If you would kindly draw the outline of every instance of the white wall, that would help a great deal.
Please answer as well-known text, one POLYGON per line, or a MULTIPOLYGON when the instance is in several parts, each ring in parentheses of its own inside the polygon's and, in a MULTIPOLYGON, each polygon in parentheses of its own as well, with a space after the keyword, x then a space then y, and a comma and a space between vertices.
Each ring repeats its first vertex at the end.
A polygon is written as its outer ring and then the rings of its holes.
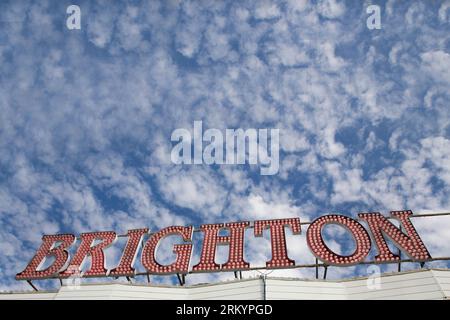
POLYGON ((120 284, 82 284, 77 290, 64 286, 57 292, 7 293, 0 294, 0 299, 168 299, 188 300, 193 299, 233 299, 256 300, 263 299, 265 293, 267 300, 278 299, 444 299, 450 297, 450 270, 422 270, 382 275, 379 289, 370 289, 367 285, 367 278, 361 278, 337 281, 325 280, 313 280, 282 278, 266 278, 266 286, 264 291, 264 282, 261 278, 239 280, 214 284, 187 286, 182 287, 176 286, 167 286, 120 284))

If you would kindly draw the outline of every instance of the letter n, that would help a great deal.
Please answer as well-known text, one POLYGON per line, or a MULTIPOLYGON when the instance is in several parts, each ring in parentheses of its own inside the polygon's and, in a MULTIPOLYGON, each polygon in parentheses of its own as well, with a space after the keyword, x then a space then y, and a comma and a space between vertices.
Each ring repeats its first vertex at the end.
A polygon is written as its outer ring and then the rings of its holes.
POLYGON ((390 262, 397 261, 401 258, 399 256, 391 252, 385 240, 385 236, 389 238, 395 245, 398 248, 405 252, 412 260, 419 261, 425 261, 432 258, 414 227, 409 218, 413 213, 409 210, 405 211, 391 211, 391 217, 395 218, 400 221, 401 229, 397 227, 385 217, 378 212, 372 213, 362 213, 358 214, 359 217, 367 222, 372 233, 379 254, 375 257, 375 261, 380 262, 390 262), (402 229, 406 231, 405 234, 402 229))

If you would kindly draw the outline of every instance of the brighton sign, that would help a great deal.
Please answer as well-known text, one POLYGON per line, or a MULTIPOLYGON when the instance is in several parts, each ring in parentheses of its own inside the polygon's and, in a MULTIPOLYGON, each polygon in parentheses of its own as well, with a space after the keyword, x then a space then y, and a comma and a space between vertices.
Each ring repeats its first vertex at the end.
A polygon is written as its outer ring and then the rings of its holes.
MULTIPOLYGON (((72 259, 68 250, 78 239, 72 234, 43 235, 41 246, 24 270, 16 275, 17 280, 29 280, 55 278, 68 278, 80 273, 82 265, 87 258, 91 259, 90 267, 81 273, 80 277, 117 277, 122 276, 131 277, 136 276, 135 261, 142 247, 141 262, 150 275, 184 274, 199 272, 244 271, 252 268, 244 257, 244 233, 247 228, 253 228, 255 237, 261 237, 266 228, 270 234, 272 258, 266 262, 266 269, 295 268, 295 260, 289 259, 285 231, 289 227, 294 235, 300 234, 302 224, 299 218, 287 218, 285 219, 265 220, 237 222, 201 225, 198 231, 203 232, 203 240, 199 262, 190 268, 193 245, 192 241, 194 226, 171 226, 150 234, 148 228, 128 230, 127 239, 119 264, 114 268, 109 270, 105 268, 105 258, 104 249, 113 244, 118 236, 114 231, 84 233, 79 236, 80 243, 72 259), (169 265, 161 265, 156 258, 157 246, 169 235, 180 235, 184 243, 174 245, 173 249, 177 259, 169 265), (228 262, 221 264, 216 263, 216 250, 218 245, 228 245, 228 262), (45 262, 47 257, 53 257, 52 263, 44 269, 45 262), (219 235, 223 229, 228 230, 228 235, 219 235)), ((391 211, 391 216, 387 218, 379 213, 360 213, 357 220, 341 215, 324 215, 311 222, 306 232, 307 243, 314 256, 326 265, 339 266, 348 266, 364 263, 374 242, 376 252, 374 263, 392 263, 400 260, 399 255, 392 252, 388 245, 389 242, 410 257, 411 261, 424 262, 432 259, 410 219, 412 212, 408 211, 391 211), (356 247, 352 254, 344 256, 332 251, 326 244, 322 235, 323 228, 330 224, 336 224, 345 228, 353 238, 356 247), (399 228, 389 220, 395 219, 400 223, 399 228), (359 221, 364 221, 368 226, 367 230, 359 221)))

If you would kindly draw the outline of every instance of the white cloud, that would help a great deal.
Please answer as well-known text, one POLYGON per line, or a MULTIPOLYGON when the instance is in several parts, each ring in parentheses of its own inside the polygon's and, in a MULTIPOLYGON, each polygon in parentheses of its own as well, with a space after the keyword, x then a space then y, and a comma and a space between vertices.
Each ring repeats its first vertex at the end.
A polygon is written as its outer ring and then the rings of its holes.
POLYGON ((345 7, 344 3, 336 0, 322 0, 324 1, 320 1, 317 7, 318 12, 323 16, 327 18, 337 18, 344 14, 345 12, 345 7))
POLYGON ((199 214, 208 221, 213 220, 215 216, 219 216, 224 208, 227 193, 213 173, 209 170, 205 170, 205 168, 197 168, 192 166, 184 170, 176 168, 170 171, 165 172, 157 177, 161 194, 166 200, 178 206, 191 209, 199 214))
POLYGON ((448 15, 448 11, 450 8, 450 1, 446 1, 441 4, 441 5, 438 12, 439 19, 440 21, 446 23, 444 22, 449 22, 448 15))
POLYGON ((429 73, 431 77, 437 81, 438 83, 441 82, 448 84, 450 84, 450 75, 443 70, 448 70, 450 67, 450 54, 440 50, 438 51, 432 51, 421 54, 421 58, 423 63, 423 67, 425 71, 429 73))
POLYGON ((280 11, 277 5, 273 3, 268 2, 264 2, 266 3, 259 4, 255 11, 255 18, 260 19, 271 19, 276 18, 280 16, 280 11))

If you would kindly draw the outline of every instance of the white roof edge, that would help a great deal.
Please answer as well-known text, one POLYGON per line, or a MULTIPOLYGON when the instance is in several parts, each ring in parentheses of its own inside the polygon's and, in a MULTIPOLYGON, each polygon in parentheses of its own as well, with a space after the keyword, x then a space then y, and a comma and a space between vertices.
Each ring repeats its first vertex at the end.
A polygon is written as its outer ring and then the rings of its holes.
MULTIPOLYGON (((150 284, 134 283, 106 282, 102 283, 81 283, 80 286, 107 286, 111 285, 130 286, 147 287, 170 288, 175 288, 184 289, 204 287, 226 284, 239 282, 243 282, 261 280, 261 277, 249 277, 249 278, 230 280, 223 281, 212 283, 204 283, 181 286, 177 285, 150 284)), ((357 277, 342 279, 316 279, 306 278, 284 277, 266 277, 267 280, 296 281, 326 282, 333 283, 340 283, 368 279, 369 277, 366 276, 362 277, 357 277)), ((439 271, 450 272, 450 269, 446 268, 425 268, 421 269, 411 270, 405 271, 384 273, 380 275, 383 277, 388 277, 407 274, 426 272, 430 272, 433 274, 433 278, 436 278, 433 271, 439 271)), ((59 288, 55 290, 23 291, 10 291, 0 292, 0 295, 17 294, 54 294, 59 292, 59 288)))

